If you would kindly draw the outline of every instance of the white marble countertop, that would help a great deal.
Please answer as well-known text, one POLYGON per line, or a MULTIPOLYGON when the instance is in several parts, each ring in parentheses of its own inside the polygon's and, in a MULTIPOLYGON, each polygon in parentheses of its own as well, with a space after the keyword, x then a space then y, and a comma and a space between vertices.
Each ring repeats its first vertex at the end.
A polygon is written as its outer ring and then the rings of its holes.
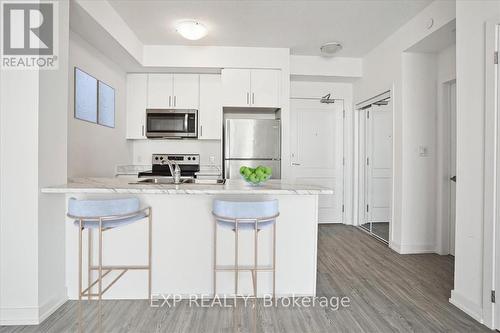
POLYGON ((284 180, 269 180, 264 184, 257 186, 252 186, 241 180, 227 180, 224 185, 190 184, 182 184, 178 185, 170 184, 132 184, 138 180, 119 178, 75 178, 69 180, 67 184, 42 188, 42 193, 96 193, 145 194, 192 194, 196 195, 201 194, 293 194, 297 195, 312 194, 316 195, 323 194, 334 194, 333 189, 314 185, 307 185, 284 180))

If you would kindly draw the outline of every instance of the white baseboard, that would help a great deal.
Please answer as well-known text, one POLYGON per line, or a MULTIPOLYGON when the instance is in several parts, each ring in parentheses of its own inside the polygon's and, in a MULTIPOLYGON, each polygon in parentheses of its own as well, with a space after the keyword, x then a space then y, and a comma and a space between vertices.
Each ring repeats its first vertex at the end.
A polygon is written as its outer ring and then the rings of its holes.
POLYGON ((53 313, 62 305, 67 301, 66 290, 59 295, 53 297, 40 306, 39 307, 35 306, 17 307, 0 308, 0 326, 23 325, 37 325, 41 323, 53 313))
POLYGON ((451 296, 449 302, 482 324, 484 324, 482 317, 482 310, 481 306, 471 301, 465 297, 455 290, 451 290, 451 296))
POLYGON ((37 325, 39 322, 39 308, 35 306, 27 306, 25 307, 16 307, 0 308, 0 326, 15 325, 37 325))
POLYGON ((390 241, 389 247, 399 254, 417 254, 436 253, 435 244, 400 244, 392 241, 391 243, 390 241))
POLYGON ((66 287, 65 289, 64 287, 64 291, 59 294, 60 295, 54 296, 41 305, 39 309, 39 323, 41 323, 46 319, 68 300, 66 287))

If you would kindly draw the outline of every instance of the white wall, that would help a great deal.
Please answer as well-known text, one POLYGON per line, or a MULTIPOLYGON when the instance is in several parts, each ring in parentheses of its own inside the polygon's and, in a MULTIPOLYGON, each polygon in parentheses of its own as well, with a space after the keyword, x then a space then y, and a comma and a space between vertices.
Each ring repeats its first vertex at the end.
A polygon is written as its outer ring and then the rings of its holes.
POLYGON ((351 78, 356 79, 362 77, 362 58, 331 57, 315 56, 308 56, 290 55, 290 74, 293 76, 305 76, 351 78))
POLYGON ((402 253, 434 252, 436 245, 435 233, 437 224, 436 217, 436 180, 437 146, 436 142, 437 92, 436 80, 437 64, 437 58, 435 54, 429 53, 409 53, 405 52, 402 56, 402 92, 403 98, 402 105, 403 109, 402 122, 402 160, 403 170, 402 174, 401 227, 401 242, 398 249, 402 253), (427 150, 425 156, 421 156, 421 149, 427 150))
MULTIPOLYGON (((403 103, 403 52, 413 45, 451 21, 455 18, 455 3, 451 1, 434 1, 392 35, 370 52, 363 59, 363 78, 354 83, 354 98, 355 104, 388 90, 392 90, 393 115, 394 173, 393 195, 395 199, 393 208, 394 212, 392 230, 393 237, 391 246, 399 252, 404 248, 417 250, 427 245, 414 242, 408 237, 403 238, 403 217, 410 215, 402 210, 418 211, 427 207, 419 207, 420 202, 414 201, 416 207, 410 208, 411 203, 404 204, 405 199, 418 196, 424 191, 416 179, 411 178, 411 166, 404 163, 404 151, 415 152, 415 143, 420 137, 409 139, 404 131, 410 124, 404 125, 405 119, 412 120, 412 115, 408 118, 403 103), (434 22, 432 28, 427 28, 427 24, 431 18, 434 22), (405 142, 410 146, 404 146, 405 142)), ((406 159, 407 163, 412 159, 406 159)))
POLYGON ((126 139, 126 73, 112 60, 103 55, 75 33, 71 32, 70 36, 69 57, 69 97, 68 120, 68 177, 83 177, 87 176, 102 177, 114 176, 116 164, 129 164, 131 160, 131 149, 126 139), (77 67, 109 85, 115 89, 115 129, 79 120, 74 117, 74 67, 77 67))
POLYGON ((483 267, 483 206, 484 202, 483 193, 484 162, 485 70, 485 22, 489 20, 500 22, 500 1, 480 1, 457 1, 456 9, 457 19, 457 38, 456 42, 457 54, 457 170, 456 246, 455 261, 455 284, 451 299, 453 303, 479 320, 485 316, 483 312, 483 295, 487 295, 489 286, 483 291, 483 271, 489 267, 483 267))
POLYGON ((133 164, 140 165, 151 165, 151 160, 152 154, 159 153, 169 153, 174 154, 178 153, 195 154, 200 154, 200 163, 203 165, 211 165, 210 158, 212 155, 215 160, 214 164, 220 167, 222 162, 221 153, 221 140, 130 140, 132 145, 133 153, 133 164))
MULTIPOLYGON (((39 81, 38 140, 38 188, 66 183, 67 177, 67 125, 68 89, 69 3, 59 3, 59 53, 58 57, 59 65, 59 71, 41 71, 39 81)), ((39 193, 38 214, 38 287, 39 322, 41 322, 66 301, 67 297, 65 278, 65 244, 64 240, 65 228, 65 211, 66 205, 64 196, 55 196, 39 193)))
POLYGON ((1 265, 0 270, 0 325, 20 323, 24 319, 32 323, 36 322, 36 310, 38 306, 38 259, 37 255, 38 245, 37 211, 38 205, 38 93, 39 86, 38 77, 38 71, 7 71, 1 70, 1 84, 0 105, 1 109, 0 152, 1 159, 0 174, 0 228, 1 265), (17 161, 29 161, 29 163, 21 163, 17 161))
POLYGON ((59 10, 59 51, 59 69, 43 71, 33 70, 9 70, 0 72, 0 257, 0 325, 25 324, 37 324, 49 315, 66 300, 64 273, 64 197, 47 197, 39 192, 40 187, 59 184, 66 181, 66 138, 67 84, 68 14, 69 4, 61 1, 58 6, 59 10))

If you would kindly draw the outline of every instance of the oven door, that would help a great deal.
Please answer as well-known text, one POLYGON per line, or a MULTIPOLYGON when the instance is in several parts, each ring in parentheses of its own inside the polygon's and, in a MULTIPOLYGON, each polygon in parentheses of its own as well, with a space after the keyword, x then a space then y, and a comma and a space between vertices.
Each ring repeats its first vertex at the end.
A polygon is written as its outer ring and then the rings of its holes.
POLYGON ((197 133, 197 110, 161 109, 146 109, 146 136, 149 138, 197 138, 198 134, 197 133))

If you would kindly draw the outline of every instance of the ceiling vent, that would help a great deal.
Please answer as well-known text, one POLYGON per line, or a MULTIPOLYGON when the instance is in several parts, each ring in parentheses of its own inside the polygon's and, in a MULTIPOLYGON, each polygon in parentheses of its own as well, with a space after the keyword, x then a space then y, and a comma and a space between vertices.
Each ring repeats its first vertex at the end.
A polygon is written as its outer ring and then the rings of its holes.
POLYGON ((343 48, 341 43, 337 42, 332 42, 324 44, 320 48, 321 54, 324 56, 330 57, 337 53, 338 52, 343 48))

